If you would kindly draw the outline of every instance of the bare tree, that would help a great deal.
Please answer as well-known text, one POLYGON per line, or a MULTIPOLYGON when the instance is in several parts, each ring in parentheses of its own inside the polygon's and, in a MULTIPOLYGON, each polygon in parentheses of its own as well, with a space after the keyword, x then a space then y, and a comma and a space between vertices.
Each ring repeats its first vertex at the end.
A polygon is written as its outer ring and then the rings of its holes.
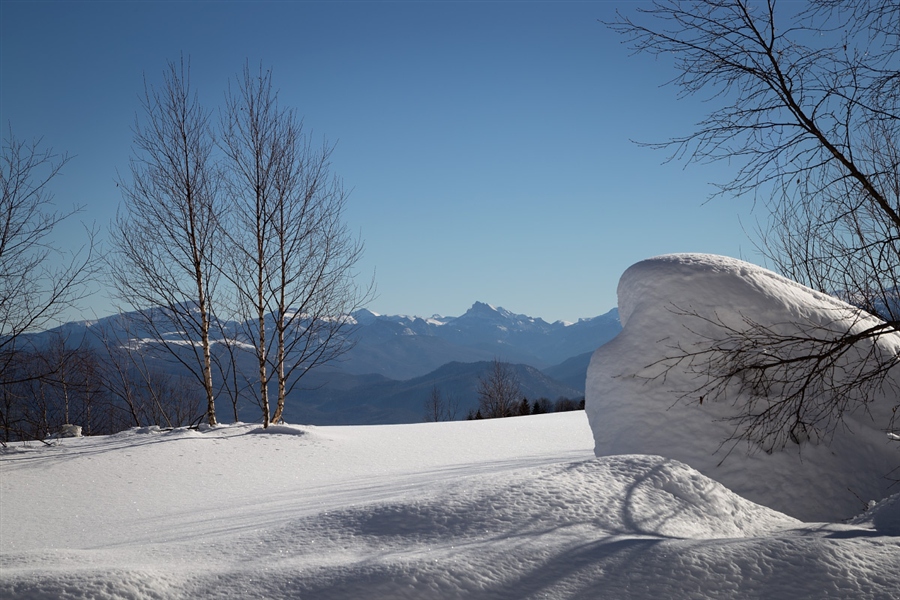
POLYGON ((217 344, 218 352, 211 353, 220 383, 217 389, 217 398, 224 396, 230 400, 234 422, 240 421, 239 408, 243 400, 252 397, 253 382, 248 380, 246 373, 247 369, 242 367, 242 359, 244 345, 241 341, 241 325, 216 319, 218 339, 217 344))
POLYGON ((835 316, 833 325, 799 322, 789 329, 746 320, 737 326, 678 307, 672 309, 702 326, 717 325, 718 334, 707 337, 705 345, 676 349, 667 364, 688 364, 702 382, 690 395, 708 401, 724 397, 725 391, 735 384, 752 393, 736 422, 735 436, 772 447, 811 438, 827 440, 847 412, 866 405, 896 385, 898 356, 881 343, 900 332, 900 73, 897 60, 900 43, 900 4, 867 0, 818 0, 806 5, 789 4, 776 11, 776 1, 710 0, 699 2, 661 0, 634 16, 619 15, 611 27, 624 35, 636 50, 673 58, 677 72, 674 82, 685 95, 706 94, 713 108, 693 133, 655 146, 673 150, 672 157, 701 162, 727 161, 737 166, 734 179, 719 186, 719 194, 750 195, 767 206, 770 219, 760 227, 760 249, 784 275, 820 291, 838 296, 862 309, 835 316))
POLYGON ((435 384, 424 404, 425 414, 424 421, 429 422, 450 421, 457 418, 459 407, 458 399, 453 395, 449 394, 443 394, 435 384))
MULTIPOLYGON (((167 373, 160 369, 159 345, 155 341, 142 339, 134 332, 128 316, 120 315, 94 331, 105 350, 103 359, 98 365, 100 383, 120 416, 117 420, 123 427, 134 426, 159 425, 171 428, 197 422, 203 413, 194 387, 185 384, 182 377, 167 373)), ((164 348, 161 353, 168 353, 164 348)))
POLYGON ((74 393, 81 387, 88 387, 89 383, 84 380, 84 376, 88 373, 88 369, 83 364, 84 358, 78 348, 73 348, 63 334, 57 331, 52 334, 48 346, 44 352, 45 361, 49 363, 47 371, 52 372, 51 381, 57 389, 63 406, 63 415, 62 424, 72 424, 70 419, 74 393))
MULTIPOLYGON (((89 284, 96 272, 96 259, 93 242, 94 232, 90 230, 84 247, 79 252, 67 253, 56 244, 52 236, 55 229, 61 222, 80 211, 79 206, 63 212, 55 211, 50 185, 70 159, 66 155, 55 154, 51 148, 42 149, 40 139, 29 143, 16 139, 11 130, 3 138, 0 184, 2 195, 0 202, 0 378, 7 384, 14 383, 8 371, 26 333, 48 328, 67 310, 75 306, 89 291, 89 284)), ((29 377, 41 376, 39 372, 29 370, 29 377)))
POLYGON ((53 413, 53 418, 46 424, 48 433, 58 432, 65 426, 74 424, 80 427, 85 434, 113 432, 101 411, 96 410, 104 403, 104 387, 102 378, 101 359, 97 353, 85 343, 84 339, 73 341, 60 331, 49 332, 49 341, 33 355, 32 363, 39 362, 45 363, 44 371, 51 374, 42 376, 38 385, 42 399, 45 403, 45 411, 53 413))
POLYGON ((444 399, 446 420, 451 421, 456 420, 460 413, 460 400, 458 396, 451 392, 445 392, 443 395, 444 399))
POLYGON ((486 373, 478 379, 477 388, 477 393, 479 397, 479 410, 484 418, 493 418, 508 417, 517 414, 521 398, 519 383, 518 377, 511 365, 498 359, 494 359, 490 364, 486 373))
POLYGON ((331 173, 331 146, 313 147, 294 111, 280 107, 269 70, 252 73, 247 65, 227 95, 222 125, 221 145, 226 156, 227 186, 233 216, 227 228, 232 254, 228 277, 236 291, 238 312, 249 327, 245 333, 255 353, 264 426, 282 419, 285 399, 306 372, 337 357, 350 348, 345 316, 360 306, 370 290, 361 290, 353 283, 352 270, 362 253, 362 244, 352 237, 342 221, 347 194, 340 180, 331 173), (273 412, 268 394, 271 381, 277 383, 277 398, 273 412))
POLYGON ((169 63, 160 89, 146 84, 142 101, 143 119, 137 119, 134 129, 134 155, 130 163, 130 176, 118 183, 123 190, 124 210, 117 215, 112 234, 116 252, 110 265, 119 297, 136 310, 148 332, 201 383, 206 395, 206 416, 209 424, 216 424, 215 397, 211 351, 211 327, 219 245, 218 220, 221 214, 216 187, 217 174, 212 155, 214 144, 209 125, 209 113, 203 109, 190 84, 190 67, 182 60, 179 64, 169 63))
POLYGON ((72 371, 74 376, 71 385, 78 410, 67 415, 67 422, 82 426, 84 435, 112 433, 120 429, 112 429, 115 424, 110 421, 108 414, 104 409, 107 403, 102 380, 102 359, 96 351, 83 345, 74 352, 72 359, 73 364, 72 371))
POLYGON ((425 413, 424 420, 427 422, 438 422, 443 420, 445 408, 444 402, 439 389, 434 385, 424 404, 425 413))
POLYGON ((51 435, 58 435, 66 425, 76 424, 86 433, 111 433, 110 425, 104 413, 104 395, 99 366, 100 358, 96 352, 82 343, 75 345, 58 330, 43 336, 45 342, 31 344, 31 349, 18 351, 14 362, 14 381, 4 384, 0 393, 0 421, 5 439, 42 439, 51 435))

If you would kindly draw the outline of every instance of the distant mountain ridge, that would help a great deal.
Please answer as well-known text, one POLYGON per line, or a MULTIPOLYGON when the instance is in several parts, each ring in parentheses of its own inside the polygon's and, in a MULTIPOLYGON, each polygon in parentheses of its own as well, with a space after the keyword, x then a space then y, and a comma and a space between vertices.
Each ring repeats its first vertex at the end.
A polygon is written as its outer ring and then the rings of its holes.
MULTIPOLYGON (((513 364, 519 378, 523 395, 531 399, 583 396, 587 366, 592 352, 616 336, 621 329, 617 310, 569 324, 559 321, 552 323, 477 301, 460 317, 382 315, 363 309, 344 318, 354 327, 350 334, 356 345, 338 360, 310 371, 287 401, 286 419, 313 424, 366 424, 422 421, 424 403, 433 387, 456 399, 460 407, 459 418, 477 404, 476 383, 494 358, 513 364)), ((60 333, 74 344, 85 343, 103 352, 100 331, 123 344, 130 334, 140 339, 150 335, 137 326, 129 312, 97 320, 68 323, 51 331, 32 336, 49 341, 49 334, 60 333)), ((159 369, 182 376, 185 368, 170 360, 154 359, 159 369)), ((252 401, 245 401, 239 410, 242 420, 256 421, 258 410, 252 401)), ((255 367, 250 355, 241 352, 239 369, 252 379, 255 367)), ((223 323, 222 329, 229 338, 242 328, 240 323, 223 323)), ((222 353, 223 345, 215 343, 212 351, 222 353)), ((174 333, 166 337, 177 341, 181 337, 174 333)), ((222 341, 216 331, 213 342, 222 341)))
POLYGON ((473 362, 498 359, 514 363, 526 364, 542 369, 554 366, 571 358, 594 350, 617 335, 621 329, 616 308, 599 316, 570 324, 559 321, 552 323, 481 302, 476 302, 460 317, 435 316, 428 318, 404 316, 382 316, 363 309, 352 314, 357 324, 356 347, 344 356, 339 365, 340 369, 353 374, 378 373, 393 379, 408 379, 426 374, 449 362, 473 362))

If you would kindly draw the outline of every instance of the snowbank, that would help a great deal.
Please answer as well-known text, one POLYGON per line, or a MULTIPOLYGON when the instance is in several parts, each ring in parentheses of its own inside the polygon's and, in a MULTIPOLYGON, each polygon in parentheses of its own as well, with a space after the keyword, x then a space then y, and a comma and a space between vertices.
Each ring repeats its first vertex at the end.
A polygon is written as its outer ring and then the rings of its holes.
MULTIPOLYGON (((657 361, 674 354, 674 345, 690 348, 705 336, 722 337, 720 326, 683 313, 690 313, 734 327, 743 327, 746 320, 786 329, 799 322, 832 326, 851 311, 849 306, 749 263, 724 257, 698 254, 676 254, 652 258, 633 265, 623 275, 618 286, 619 312, 624 331, 594 353, 587 377, 586 406, 595 441, 595 455, 656 454, 682 461, 745 497, 804 520, 830 520, 850 517, 864 509, 866 501, 884 498, 892 481, 885 477, 900 464, 900 444, 889 439, 885 432, 895 400, 882 395, 867 411, 857 410, 846 418, 847 427, 836 432, 831 444, 791 444, 773 451, 745 444, 721 446, 735 428, 727 419, 738 414, 732 402, 698 402, 680 398, 682 392, 697 387, 696 374, 679 365, 662 377, 657 361)), ((900 347, 900 337, 892 342, 891 352, 900 347)))

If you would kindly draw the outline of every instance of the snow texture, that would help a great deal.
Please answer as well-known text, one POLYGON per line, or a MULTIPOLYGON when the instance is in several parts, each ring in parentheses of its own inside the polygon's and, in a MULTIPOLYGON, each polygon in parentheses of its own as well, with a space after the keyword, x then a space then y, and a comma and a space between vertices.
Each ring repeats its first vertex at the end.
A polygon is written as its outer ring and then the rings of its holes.
POLYGON ((38 443, 13 445, 0 453, 0 598, 35 599, 116 598, 515 599, 540 598, 654 599, 663 598, 892 598, 900 587, 900 538, 896 537, 898 501, 882 501, 852 524, 806 524, 742 498, 683 463, 659 456, 631 455, 594 458, 592 434, 583 411, 493 420, 362 427, 324 427, 236 425, 189 430, 134 429, 114 436, 63 439, 48 447, 38 443))
MULTIPOLYGON (((734 327, 745 326, 744 318, 788 332, 799 323, 837 327, 862 327, 861 323, 852 324, 853 307, 756 266, 726 257, 697 254, 672 254, 649 259, 631 266, 620 279, 618 294, 622 333, 594 353, 588 372, 585 406, 593 431, 596 455, 647 454, 664 456, 687 464, 750 500, 805 520, 837 520, 854 516, 871 500, 879 500, 889 495, 900 465, 900 445, 885 434, 897 398, 884 394, 864 410, 853 411, 829 443, 802 443, 767 449, 747 443, 721 445, 735 430, 732 422, 742 398, 732 395, 727 402, 698 402, 696 398, 682 398, 683 392, 697 387, 696 373, 680 365, 665 373, 657 361, 678 353, 672 347, 693 348, 705 338, 723 335, 720 326, 696 318, 693 314, 734 327)), ((898 352, 900 336, 886 336, 878 341, 887 352, 898 352)))

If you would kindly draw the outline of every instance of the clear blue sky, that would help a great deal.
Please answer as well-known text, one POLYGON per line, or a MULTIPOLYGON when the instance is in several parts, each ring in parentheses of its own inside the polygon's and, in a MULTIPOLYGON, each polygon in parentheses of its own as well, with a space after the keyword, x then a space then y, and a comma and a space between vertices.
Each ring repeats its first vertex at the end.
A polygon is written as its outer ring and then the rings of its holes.
MULTIPOLYGON (((699 99, 676 100, 676 89, 660 86, 674 75, 670 63, 633 55, 599 20, 640 5, 626 2, 11 2, 3 0, 0 15, 0 113, 19 139, 42 136, 47 144, 75 156, 54 186, 59 205, 85 204, 81 220, 98 223, 104 233, 121 199, 115 183, 117 171, 125 173, 143 78, 157 84, 167 61, 190 56, 193 82, 207 107, 219 106, 228 80, 248 61, 272 68, 282 102, 296 107, 313 133, 337 144, 333 167, 352 190, 345 220, 365 240, 366 255, 359 265, 363 278, 375 273, 379 295, 368 307, 381 313, 461 315, 475 299, 552 321, 594 316, 613 308, 618 276, 633 262, 664 252, 699 251, 756 259, 740 220, 754 219, 748 200, 718 199, 706 204, 711 182, 727 177, 727 166, 664 164, 665 153, 635 146, 630 140, 659 141, 689 131, 705 110, 699 99)), ((112 306, 101 290, 87 302, 85 317, 108 315, 112 306)), ((78 244, 81 226, 74 222, 56 233, 62 245, 78 244)))

